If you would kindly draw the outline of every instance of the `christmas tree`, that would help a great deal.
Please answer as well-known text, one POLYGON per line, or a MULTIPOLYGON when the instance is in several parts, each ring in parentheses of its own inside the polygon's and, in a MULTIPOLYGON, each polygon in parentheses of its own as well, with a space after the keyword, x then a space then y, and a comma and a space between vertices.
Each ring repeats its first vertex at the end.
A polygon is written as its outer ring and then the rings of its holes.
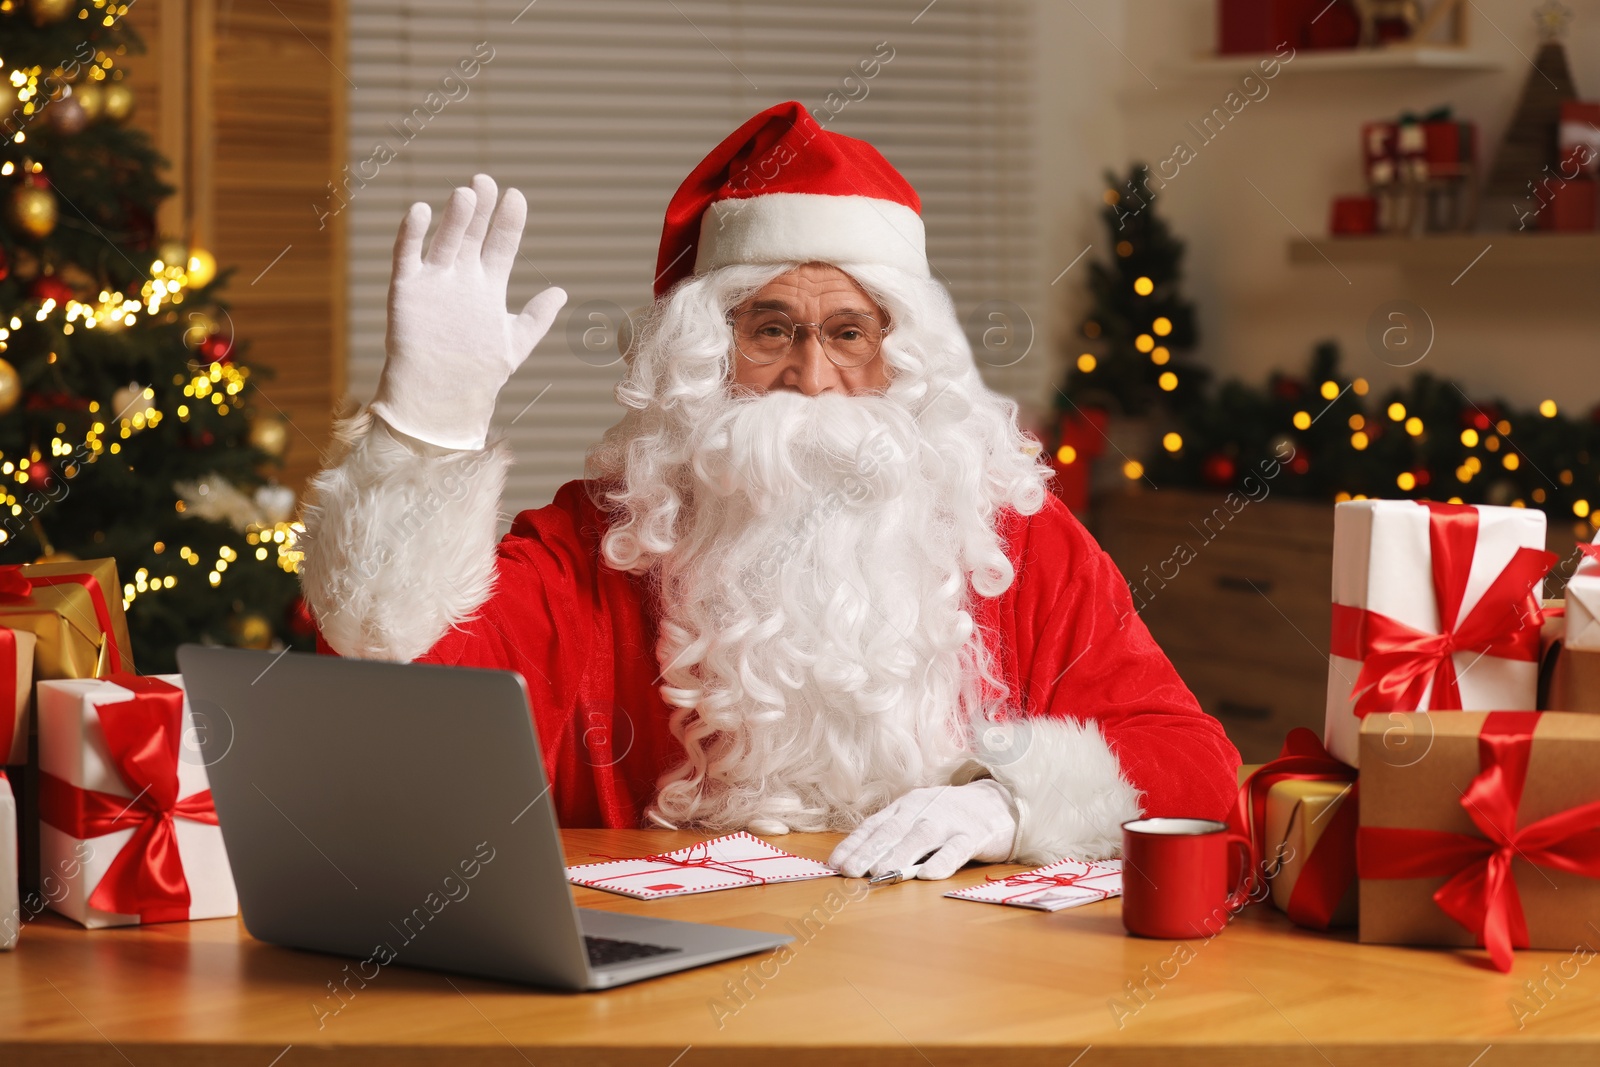
POLYGON ((109 556, 116 559, 137 662, 143 673, 175 670, 174 650, 184 640, 260 646, 306 643, 308 625, 297 592, 293 491, 266 482, 262 470, 282 454, 285 425, 252 409, 252 381, 219 294, 227 278, 207 251, 156 233, 156 209, 173 191, 157 174, 166 164, 143 132, 126 123, 136 101, 119 61, 143 45, 121 19, 128 5, 100 0, 0 0, 0 76, 9 95, 0 176, 6 203, 0 229, 0 564, 109 556))
POLYGON ((1081 326, 1082 350, 1074 356, 1062 393, 1066 408, 1107 410, 1115 414, 1139 416, 1186 403, 1201 392, 1208 375, 1184 358, 1197 342, 1194 308, 1179 292, 1184 244, 1172 236, 1166 222, 1157 215, 1148 167, 1135 164, 1122 184, 1109 172, 1101 215, 1112 254, 1108 262, 1090 263, 1092 305, 1081 326))

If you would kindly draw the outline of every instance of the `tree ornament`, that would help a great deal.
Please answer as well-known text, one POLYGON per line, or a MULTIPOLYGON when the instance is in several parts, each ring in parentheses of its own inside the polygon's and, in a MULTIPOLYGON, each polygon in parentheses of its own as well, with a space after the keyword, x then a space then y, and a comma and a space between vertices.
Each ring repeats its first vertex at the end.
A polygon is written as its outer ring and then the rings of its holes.
POLYGON ((9 414, 16 406, 21 396, 20 378, 16 369, 12 364, 0 357, 0 415, 9 414))
POLYGON ((191 288, 201 288, 207 285, 215 278, 217 265, 214 256, 207 250, 197 247, 190 250, 186 268, 188 279, 187 285, 191 288))
POLYGON ((63 96, 48 105, 47 116, 56 130, 67 135, 73 135, 82 131, 88 125, 89 117, 77 96, 73 94, 63 96))
POLYGON ((45 274, 36 279, 29 287, 30 296, 41 301, 54 300, 58 306, 64 305, 67 300, 74 298, 75 294, 71 287, 54 274, 45 274))
POLYGON ((256 506, 267 523, 287 522, 293 515, 297 500, 297 495, 291 487, 274 483, 257 487, 253 497, 256 506))
POLYGON ((56 225, 58 211, 56 198, 45 180, 36 175, 30 175, 12 191, 10 213, 15 224, 32 237, 41 238, 48 236, 56 225))
POLYGON ((181 267, 185 265, 187 260, 187 247, 185 243, 176 239, 168 239, 161 242, 157 250, 157 257, 166 267, 177 266, 181 267))
POLYGON ((10 259, 3 244, 0 244, 0 280, 3 280, 10 275, 10 259))
POLYGON ((105 98, 103 88, 95 81, 86 81, 73 87, 73 98, 77 100, 87 119, 92 122, 103 115, 105 98))
POLYGON ((275 636, 273 628, 268 620, 258 613, 250 612, 234 617, 230 622, 230 629, 237 646, 249 649, 263 650, 271 647, 275 636))
POLYGON ((112 419, 131 418, 134 413, 142 411, 148 404, 143 394, 146 387, 136 382, 130 382, 128 385, 116 391, 112 396, 110 412, 112 419))
POLYGON ((232 358, 233 343, 231 338, 218 334, 212 334, 202 341, 199 348, 201 359, 207 363, 228 364, 232 358))
POLYGON ((284 421, 276 416, 257 416, 251 423, 249 434, 249 441, 251 445, 268 455, 277 458, 282 457, 287 447, 287 427, 284 421))
POLYGON ((316 628, 315 620, 303 595, 296 595, 286 613, 286 628, 291 635, 297 638, 309 638, 315 635, 316 628))
POLYGON ((1207 457, 1202 466, 1202 477, 1207 484, 1220 488, 1232 485, 1237 473, 1237 464, 1233 458, 1219 451, 1207 457))
POLYGON ((79 6, 78 0, 29 0, 29 8, 32 20, 36 26, 42 26, 63 20, 79 6))
POLYGON ((132 91, 124 82, 116 81, 105 86, 104 93, 103 112, 107 118, 115 122, 121 122, 129 117, 134 109, 134 96, 132 91))
POLYGON ((211 335, 217 332, 219 326, 215 318, 203 311, 195 310, 186 313, 183 340, 186 347, 198 351, 205 340, 211 335))

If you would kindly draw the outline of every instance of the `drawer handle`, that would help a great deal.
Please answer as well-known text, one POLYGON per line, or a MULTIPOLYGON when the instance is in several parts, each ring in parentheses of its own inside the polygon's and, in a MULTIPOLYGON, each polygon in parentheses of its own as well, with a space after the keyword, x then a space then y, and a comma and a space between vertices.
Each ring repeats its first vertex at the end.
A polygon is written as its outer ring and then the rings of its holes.
POLYGON ((1232 575, 1218 575, 1215 580, 1217 587, 1225 590, 1239 592, 1255 592, 1264 595, 1269 594, 1274 584, 1271 579, 1263 578, 1252 579, 1244 576, 1232 575))
POLYGON ((1229 700, 1220 700, 1217 705, 1217 716, 1234 719, 1256 721, 1266 720, 1272 718, 1272 709, 1268 706, 1243 704, 1229 700))

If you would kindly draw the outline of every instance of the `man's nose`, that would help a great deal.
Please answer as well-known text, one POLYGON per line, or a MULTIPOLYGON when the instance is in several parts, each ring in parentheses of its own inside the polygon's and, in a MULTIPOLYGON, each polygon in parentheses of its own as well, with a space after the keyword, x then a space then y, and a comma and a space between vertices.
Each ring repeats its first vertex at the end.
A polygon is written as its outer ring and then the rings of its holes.
POLYGON ((841 383, 836 367, 828 358, 818 332, 810 327, 801 327, 796 336, 788 360, 789 364, 784 377, 784 384, 808 396, 840 391, 841 383))

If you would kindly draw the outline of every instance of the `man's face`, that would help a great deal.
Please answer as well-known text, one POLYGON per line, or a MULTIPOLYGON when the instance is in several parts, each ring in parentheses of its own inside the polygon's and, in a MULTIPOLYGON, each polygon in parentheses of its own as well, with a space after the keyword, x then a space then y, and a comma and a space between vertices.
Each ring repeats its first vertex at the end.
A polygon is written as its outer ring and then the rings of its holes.
MULTIPOLYGON (((814 328, 802 326, 788 355, 770 364, 759 364, 735 352, 732 382, 752 392, 763 393, 772 390, 792 390, 809 396, 830 393, 854 395, 883 392, 890 378, 880 350, 868 363, 854 368, 840 367, 830 361, 814 328)), ((853 279, 838 267, 812 262, 775 278, 733 310, 735 314, 757 307, 780 309, 796 322, 819 323, 840 312, 870 313, 887 326, 889 317, 853 279)))

